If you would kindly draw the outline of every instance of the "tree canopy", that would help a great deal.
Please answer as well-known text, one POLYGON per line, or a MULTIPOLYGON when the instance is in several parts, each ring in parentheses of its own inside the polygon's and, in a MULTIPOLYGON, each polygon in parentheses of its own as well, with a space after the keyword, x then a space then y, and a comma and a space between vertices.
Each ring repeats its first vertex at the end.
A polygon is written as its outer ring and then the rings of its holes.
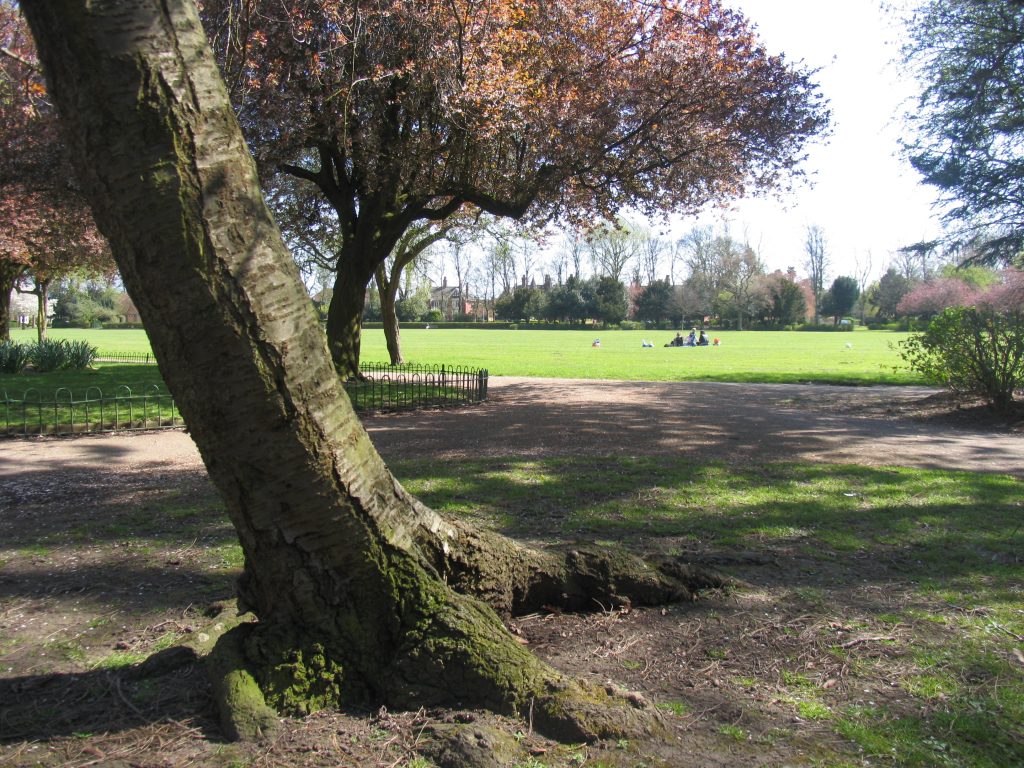
POLYGON ((114 269, 106 244, 96 229, 85 199, 75 182, 37 58, 34 44, 16 3, 0 0, 0 338, 8 336, 8 302, 11 289, 28 274, 33 282, 32 292, 38 295, 40 335, 45 334, 46 290, 53 278, 79 271, 96 274, 114 269))
POLYGON ((981 246, 970 255, 979 262, 1020 261, 1024 238, 1024 79, 1020 78, 1024 60, 1024 4, 1010 0, 929 0, 916 11, 909 23, 910 36, 904 50, 905 59, 925 86, 909 120, 918 135, 904 147, 913 166, 922 174, 924 182, 938 189, 946 206, 944 218, 956 240, 977 242, 981 246))
POLYGON ((859 286, 855 278, 847 276, 839 276, 833 282, 823 298, 822 305, 822 313, 832 317, 837 324, 840 318, 851 313, 860 295, 859 286))
POLYGON ((667 281, 656 280, 651 282, 640 292, 636 298, 635 317, 639 320, 652 323, 658 323, 669 319, 680 314, 680 309, 677 304, 673 288, 667 281))
POLYGON ((218 55, 249 143, 258 159, 264 184, 271 188, 291 177, 305 180, 310 222, 328 222, 339 230, 338 274, 327 332, 335 362, 345 370, 358 360, 358 323, 364 289, 374 270, 413 221, 443 219, 466 204, 502 217, 546 219, 563 216, 581 221, 611 217, 626 204, 643 211, 692 210, 757 189, 779 186, 795 172, 808 140, 826 127, 828 115, 809 72, 767 52, 743 18, 712 1, 565 0, 561 2, 377 0, 331 4, 302 0, 277 9, 244 0, 207 0, 203 6, 206 27, 218 55))

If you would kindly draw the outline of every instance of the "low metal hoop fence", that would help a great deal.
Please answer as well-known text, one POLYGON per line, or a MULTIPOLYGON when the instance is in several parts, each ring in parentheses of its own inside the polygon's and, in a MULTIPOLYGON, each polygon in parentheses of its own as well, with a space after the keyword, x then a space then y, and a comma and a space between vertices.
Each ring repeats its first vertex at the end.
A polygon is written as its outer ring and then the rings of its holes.
POLYGON ((384 363, 360 363, 360 379, 346 382, 345 388, 357 412, 385 412, 425 408, 444 408, 478 403, 487 399, 488 370, 446 365, 420 365, 410 364, 394 366, 384 363))
MULTIPOLYGON (((11 396, 6 390, 0 390, 0 436, 74 435, 92 433, 180 428, 185 425, 171 395, 155 384, 135 393, 127 386, 121 386, 112 394, 106 394, 97 387, 89 387, 83 397, 77 397, 67 388, 60 388, 47 398, 36 388, 25 390, 20 397, 11 396)), ((344 385, 356 411, 360 413, 389 412, 425 408, 445 408, 482 402, 487 399, 488 370, 445 365, 409 365, 393 366, 381 363, 367 363, 360 366, 361 377, 344 385)))
POLYGON ((76 399, 68 388, 58 388, 51 398, 44 398, 37 389, 31 388, 22 393, 21 398, 11 397, 5 389, 0 404, 3 434, 8 436, 67 435, 104 432, 176 428, 185 426, 171 395, 153 384, 140 393, 133 392, 128 386, 119 386, 114 394, 104 394, 98 387, 89 387, 82 398, 76 399))
POLYGON ((156 359, 152 353, 101 353, 97 353, 96 362, 136 364, 155 365, 156 359))

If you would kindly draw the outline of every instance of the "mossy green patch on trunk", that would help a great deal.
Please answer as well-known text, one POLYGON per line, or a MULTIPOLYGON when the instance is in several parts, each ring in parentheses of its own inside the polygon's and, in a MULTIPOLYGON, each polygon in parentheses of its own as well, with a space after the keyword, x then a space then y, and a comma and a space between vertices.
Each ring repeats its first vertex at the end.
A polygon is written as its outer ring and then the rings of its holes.
POLYGON ((220 715, 221 727, 226 737, 232 740, 252 741, 266 736, 276 728, 277 714, 267 706, 264 695, 246 660, 244 646, 253 624, 242 624, 226 632, 220 636, 206 660, 207 669, 220 715))
POLYGON ((263 688, 267 703, 280 712, 295 716, 303 716, 332 706, 336 707, 341 702, 344 682, 343 667, 328 657, 322 645, 316 643, 305 649, 293 647, 285 660, 269 669, 265 674, 263 688))

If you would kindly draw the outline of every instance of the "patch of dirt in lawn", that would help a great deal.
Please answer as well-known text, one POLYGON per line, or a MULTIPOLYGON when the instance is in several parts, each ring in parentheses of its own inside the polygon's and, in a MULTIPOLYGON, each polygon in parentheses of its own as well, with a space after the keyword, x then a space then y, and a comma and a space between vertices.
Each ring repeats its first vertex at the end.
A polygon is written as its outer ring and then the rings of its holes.
MULTIPOLYGON (((283 721, 277 734, 258 744, 230 744, 221 739, 201 663, 181 646, 203 647, 224 617, 215 610, 231 595, 241 552, 190 440, 183 432, 170 433, 3 442, 0 467, 0 764, 15 766, 429 766, 431 732, 449 723, 469 724, 485 745, 489 727, 510 734, 524 746, 518 766, 748 766, 877 764, 836 733, 825 713, 884 704, 894 713, 920 714, 920 705, 892 675, 916 633, 948 631, 922 620, 920 626, 880 619, 905 610, 917 599, 898 562, 884 562, 865 552, 840 558, 783 547, 754 553, 695 550, 685 542, 651 541, 651 550, 683 549, 744 581, 749 586, 662 609, 602 610, 586 615, 540 614, 515 618, 509 626, 530 648, 564 672, 636 690, 658 707, 670 729, 667 742, 561 745, 543 739, 525 722, 472 711, 334 712, 283 721)), ((495 384, 493 402, 467 410, 374 417, 366 421, 385 458, 430 454, 445 460, 482 453, 568 455, 672 454, 739 460, 803 459, 876 461, 1018 472, 1023 440, 1018 424, 964 424, 963 415, 930 392, 717 386, 506 381, 495 384)))

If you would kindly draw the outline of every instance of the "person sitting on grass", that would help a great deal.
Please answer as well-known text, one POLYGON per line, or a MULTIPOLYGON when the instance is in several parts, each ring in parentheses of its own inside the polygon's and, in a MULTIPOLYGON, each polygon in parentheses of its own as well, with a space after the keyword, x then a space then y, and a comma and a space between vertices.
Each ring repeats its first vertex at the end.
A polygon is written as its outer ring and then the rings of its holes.
POLYGON ((705 346, 709 345, 709 339, 705 331, 701 329, 699 338, 696 343, 697 346, 705 346))

